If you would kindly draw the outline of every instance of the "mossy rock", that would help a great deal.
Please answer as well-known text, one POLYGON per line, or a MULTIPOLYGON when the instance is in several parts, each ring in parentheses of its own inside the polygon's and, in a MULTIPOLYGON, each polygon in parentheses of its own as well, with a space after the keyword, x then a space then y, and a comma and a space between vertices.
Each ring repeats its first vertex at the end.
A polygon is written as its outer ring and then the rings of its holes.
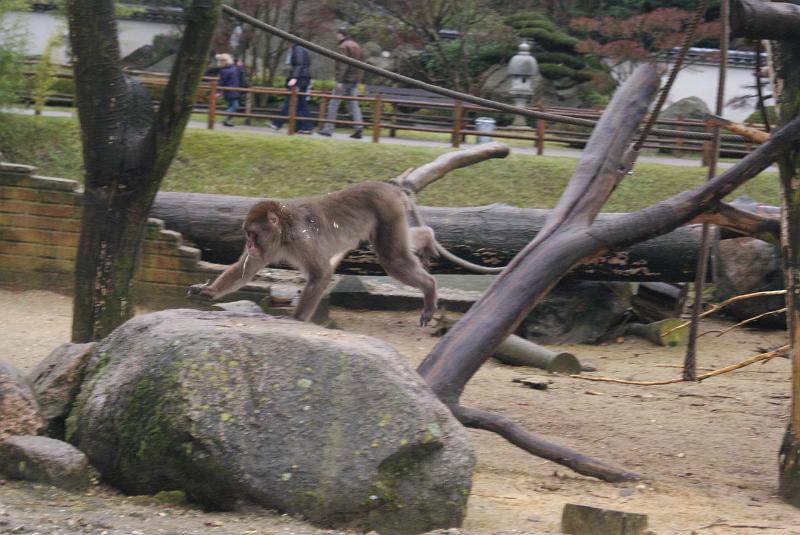
POLYGON ((417 374, 394 349, 379 340, 264 315, 186 310, 170 310, 132 318, 98 345, 68 424, 69 439, 85 453, 107 482, 130 494, 148 494, 177 489, 212 508, 230 509, 242 498, 289 514, 299 514, 323 526, 403 534, 460 526, 464 515, 474 461, 466 432, 417 374))

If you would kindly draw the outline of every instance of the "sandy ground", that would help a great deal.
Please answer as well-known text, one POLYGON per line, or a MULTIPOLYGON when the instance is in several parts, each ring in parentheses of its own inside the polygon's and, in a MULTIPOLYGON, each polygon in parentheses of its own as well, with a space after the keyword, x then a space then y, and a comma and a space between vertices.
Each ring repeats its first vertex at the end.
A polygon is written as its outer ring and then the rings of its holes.
MULTIPOLYGON (((612 484, 581 476, 558 465, 526 454, 492 433, 471 430, 478 461, 464 532, 558 532, 563 504, 572 502, 647 514, 653 534, 800 534, 800 511, 777 499, 777 452, 789 413, 789 361, 778 358, 696 384, 642 387, 585 381, 487 362, 465 391, 462 403, 507 415, 546 439, 648 476, 640 483, 612 484), (550 383, 546 390, 533 390, 511 381, 523 376, 550 383)), ((206 514, 186 504, 163 503, 151 498, 127 498, 100 484, 87 494, 72 494, 25 482, 4 482, 0 487, 0 533, 103 533, 110 534, 193 533, 326 533, 300 521, 252 507, 234 513, 206 514)), ((0 359, 23 369, 30 369, 53 348, 69 339, 71 299, 43 291, 14 292, 0 289, 0 321, 3 331, 0 359)), ((609 345, 560 347, 576 354, 583 364, 592 364, 598 371, 585 374, 640 380, 677 378, 684 348, 660 348, 633 337, 609 345)), ((331 314, 341 328, 386 339, 416 365, 438 340, 417 326, 417 312, 357 312, 335 309, 331 314)), ((711 331, 699 339, 699 361, 702 368, 718 368, 784 343, 784 332, 743 330, 718 337, 713 333, 728 325, 720 321, 708 321, 701 331, 711 331)))

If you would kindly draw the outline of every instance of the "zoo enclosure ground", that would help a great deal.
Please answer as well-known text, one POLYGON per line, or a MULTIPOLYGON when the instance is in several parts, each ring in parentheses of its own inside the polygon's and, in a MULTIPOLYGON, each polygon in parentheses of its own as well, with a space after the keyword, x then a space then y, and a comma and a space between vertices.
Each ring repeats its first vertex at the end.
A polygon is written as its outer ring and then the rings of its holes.
MULTIPOLYGON (((785 359, 776 359, 699 383, 644 387, 597 383, 487 362, 469 384, 462 402, 508 416, 545 438, 647 475, 651 479, 634 484, 611 484, 580 476, 550 462, 530 456, 492 433, 470 430, 478 461, 464 533, 528 532, 537 533, 558 531, 563 504, 573 502, 649 514, 650 528, 657 534, 800 534, 800 511, 777 499, 777 451, 787 422, 789 397, 789 362, 785 359), (545 391, 528 389, 511 381, 521 375, 550 383, 545 391)), ((130 499, 100 485, 88 495, 71 494, 24 482, 8 482, 0 487, 0 532, 29 533, 225 533, 284 533, 315 534, 330 533, 292 519, 249 506, 240 512, 208 515, 186 505, 164 504, 149 498, 130 499)), ((50 351, 70 338, 71 299, 51 292, 0 289, 0 323, 5 327, 0 359, 28 371, 50 351)), ((629 379, 660 379, 677 377, 684 348, 662 348, 631 337, 606 346, 561 346, 598 369, 596 374, 629 379)), ((417 312, 379 312, 333 309, 332 315, 340 328, 385 339, 416 366, 438 340, 417 326, 417 312)), ((738 330, 719 338, 713 333, 729 325, 716 319, 704 322, 699 343, 700 366, 710 368, 721 367, 783 343, 786 337, 783 331, 738 330)))

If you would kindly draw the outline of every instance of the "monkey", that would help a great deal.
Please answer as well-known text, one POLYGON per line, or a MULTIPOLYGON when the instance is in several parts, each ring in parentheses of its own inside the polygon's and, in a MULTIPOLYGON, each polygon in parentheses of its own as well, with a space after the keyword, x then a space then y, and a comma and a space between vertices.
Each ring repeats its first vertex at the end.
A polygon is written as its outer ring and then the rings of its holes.
POLYGON ((386 273, 403 283, 422 290, 424 300, 420 326, 426 326, 437 309, 437 281, 422 267, 428 265, 431 257, 437 256, 434 231, 428 226, 410 227, 407 220, 407 196, 400 188, 387 182, 367 181, 328 194, 283 201, 268 200, 257 203, 250 210, 243 224, 245 239, 244 251, 238 261, 230 266, 211 284, 196 284, 189 287, 188 295, 217 299, 238 289, 253 279, 257 272, 271 263, 285 263, 302 270, 307 281, 293 315, 299 321, 310 321, 340 261, 363 240, 369 241, 386 273))

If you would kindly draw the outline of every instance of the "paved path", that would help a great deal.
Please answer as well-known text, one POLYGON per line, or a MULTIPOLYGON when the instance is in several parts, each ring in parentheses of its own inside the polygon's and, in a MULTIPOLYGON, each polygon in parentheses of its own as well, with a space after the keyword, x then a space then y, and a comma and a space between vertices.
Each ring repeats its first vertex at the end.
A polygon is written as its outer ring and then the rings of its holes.
MULTIPOLYGON (((638 157, 639 162, 655 163, 685 167, 702 167, 700 158, 682 158, 657 155, 643 154, 638 157)), ((380 143, 386 145, 400 145, 439 148, 451 148, 450 142, 419 140, 385 137, 381 137, 380 143)), ((286 136, 286 127, 277 132, 263 126, 248 126, 239 124, 231 128, 226 128, 219 122, 214 128, 233 133, 240 132, 255 133, 267 136, 286 136)), ((360 140, 349 139, 349 132, 334 132, 330 138, 323 137, 315 133, 310 136, 314 138, 356 143, 371 143, 371 135, 367 134, 360 140)), ((553 147, 545 147, 545 156, 579 158, 582 154, 581 150, 553 147)), ((511 153, 517 154, 537 156, 535 148, 511 147, 511 153)), ((70 117, 76 114, 72 112, 55 110, 45 110, 44 115, 49 116, 70 117)), ((34 110, 18 108, 7 108, 0 111, 32 115, 34 110)), ((186 125, 190 128, 203 129, 207 128, 207 123, 199 121, 191 121, 186 125)), ((719 162, 718 168, 731 168, 735 163, 727 162, 719 162)), ((777 167, 771 166, 768 171, 777 172, 777 167)), ((241 123, 241 118, 235 120, 241 123)), ((469 143, 461 146, 469 146, 469 143)), ((301 137, 307 136, 297 135, 301 137)))

